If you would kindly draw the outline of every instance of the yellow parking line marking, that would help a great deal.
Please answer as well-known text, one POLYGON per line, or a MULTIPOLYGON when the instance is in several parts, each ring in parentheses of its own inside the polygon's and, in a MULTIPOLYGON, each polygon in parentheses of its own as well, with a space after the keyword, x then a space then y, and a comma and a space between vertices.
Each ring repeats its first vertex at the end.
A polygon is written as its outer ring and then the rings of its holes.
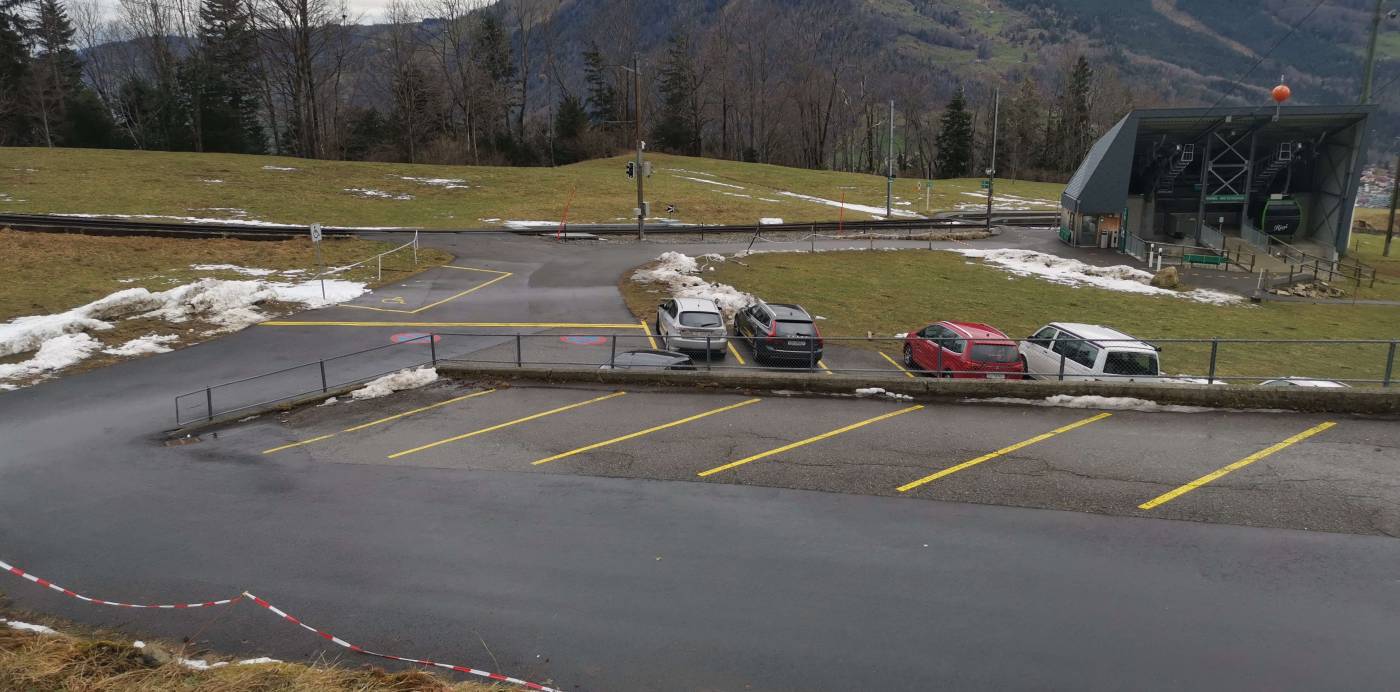
POLYGON ((587 329, 639 329, 645 327, 634 324, 526 322, 383 322, 377 321, 367 322, 345 321, 284 321, 274 320, 259 323, 259 326, 288 327, 295 326, 371 327, 469 328, 564 328, 587 329))
POLYGON ((532 465, 539 465, 632 439, 715 415, 759 402, 761 399, 754 398, 741 402, 708 411, 625 435, 575 449, 532 462, 532 465))
POLYGON ((880 350, 879 355, 901 372, 907 377, 914 379, 915 375, 905 368, 898 362, 880 350))
POLYGON ((818 361, 818 365, 826 374, 830 375, 834 374, 825 363, 824 361, 818 361))
MULTIPOLYGON (((342 430, 340 433, 347 433, 354 432, 377 425, 416 414, 460 401, 491 393, 496 389, 487 389, 415 409, 369 422, 342 430)), ((334 437, 339 433, 331 433, 265 450, 261 454, 270 454, 288 449, 306 445, 334 437)))
POLYGON ((448 268, 469 271, 498 274, 508 276, 512 275, 512 273, 505 271, 471 267, 455 265, 443 265, 444 268, 448 268))
POLYGON ((306 445, 334 437, 338 433, 331 433, 308 439, 272 448, 263 451, 262 454, 271 454, 280 451, 306 445))
POLYGON ((639 320, 640 328, 645 331, 650 348, 654 350, 658 348, 657 342, 651 332, 649 327, 644 320, 639 320))
POLYGON ((1335 426, 1336 422, 1325 422, 1271 446, 1159 496, 1140 505, 1138 509, 1149 510, 1214 481, 1234 471, 1244 467, 1335 426))
POLYGON ((626 392, 619 391, 603 396, 538 413, 441 440, 417 447, 391 454, 386 458, 395 459, 404 456, 490 432, 558 413, 621 396, 626 392))
POLYGON ((729 351, 741 366, 746 364, 745 361, 735 346, 731 337, 726 343, 729 351))
POLYGON ((413 415, 468 399, 486 395, 498 391, 493 388, 457 397, 373 421, 342 430, 346 433, 357 431, 413 415))
POLYGON ((923 404, 909 407, 888 413, 821 434, 771 450, 757 454, 698 473, 699 477, 705 477, 731 469, 755 461, 829 438, 887 419, 924 408, 923 404))
MULTIPOLYGON (((458 299, 479 290, 510 277, 512 274, 508 272, 492 272, 500 275, 471 288, 430 304, 411 310, 398 309, 348 304, 341 305, 344 307, 382 312, 406 314, 416 314, 458 299)), ((464 267, 450 267, 458 269, 469 269, 464 267)), ((477 271, 492 271, 490 270, 473 270, 477 271)))
POLYGON ((987 454, 942 470, 898 487, 898 492, 906 492, 943 477, 985 462, 1011 453, 1023 448, 1075 429, 1109 417, 1113 414, 1104 412, 1075 422, 987 454))

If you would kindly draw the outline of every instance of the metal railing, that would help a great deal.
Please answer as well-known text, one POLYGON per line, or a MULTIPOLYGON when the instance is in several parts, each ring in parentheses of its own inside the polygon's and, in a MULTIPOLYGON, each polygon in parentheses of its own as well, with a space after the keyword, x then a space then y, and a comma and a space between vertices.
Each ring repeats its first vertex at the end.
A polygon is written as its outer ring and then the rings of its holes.
POLYGON ((1224 234, 1219 230, 1206 224, 1201 224, 1200 229, 1200 242, 1205 246, 1217 250, 1224 250, 1226 246, 1224 234))
POLYGON ((374 262, 376 266, 376 281, 382 281, 383 261, 385 257, 406 249, 411 248, 413 265, 416 269, 418 264, 419 232, 415 230, 411 240, 389 250, 384 251, 364 260, 347 265, 329 268, 315 277, 319 279, 331 275, 343 273, 353 268, 374 262))
POLYGON ((1358 261, 1344 258, 1330 259, 1311 254, 1276 238, 1270 237, 1267 252, 1290 266, 1289 283, 1293 282, 1295 278, 1310 275, 1316 280, 1322 280, 1335 283, 1338 277, 1358 288, 1365 282, 1370 287, 1374 287, 1377 276, 1375 268, 1358 261))
POLYGON ((1144 241, 1147 249, 1147 262, 1149 269, 1160 270, 1163 266, 1186 264, 1187 255, 1208 256, 1223 257, 1227 271, 1233 265, 1251 273, 1255 268, 1256 254, 1245 252, 1240 248, 1218 250, 1213 248, 1189 245, 1165 243, 1154 241, 1144 241))
POLYGON ((1137 259, 1145 263, 1149 261, 1149 242, 1138 236, 1125 232, 1121 237, 1120 250, 1124 253, 1137 259))
MULTIPOLYGON (((1356 385, 1393 386, 1400 339, 1304 340, 1270 339, 1085 339, 1073 337, 998 341, 945 338, 863 337, 776 338, 724 337, 680 337, 697 346, 684 369, 739 370, 757 367, 776 372, 856 374, 871 380, 921 375, 955 378, 1021 379, 1025 367, 1033 378, 1066 381, 1125 381, 1182 384, 1248 383, 1275 380, 1325 380, 1356 385), (1013 361, 999 348, 1000 362, 968 360, 979 345, 1016 347, 1013 361), (1114 344, 1126 344, 1125 356, 1111 359, 1114 344), (1131 354, 1156 354, 1152 360, 1131 354), (827 352, 832 345, 841 347, 839 353, 827 352)), ((668 348, 668 338, 634 331, 626 333, 482 333, 440 332, 420 334, 395 344, 338 355, 192 391, 175 397, 176 425, 208 421, 371 380, 403 369, 448 363, 486 365, 603 368, 647 368, 629 363, 632 351, 668 348)))

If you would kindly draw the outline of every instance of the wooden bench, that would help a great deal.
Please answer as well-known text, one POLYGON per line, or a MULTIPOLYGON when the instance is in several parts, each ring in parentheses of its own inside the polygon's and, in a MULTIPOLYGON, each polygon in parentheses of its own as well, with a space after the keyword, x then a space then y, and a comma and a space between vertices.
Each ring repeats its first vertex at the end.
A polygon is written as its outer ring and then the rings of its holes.
POLYGON ((1222 256, 1214 255, 1185 254, 1182 259, 1185 264, 1194 265, 1200 265, 1219 266, 1228 264, 1228 259, 1222 256))

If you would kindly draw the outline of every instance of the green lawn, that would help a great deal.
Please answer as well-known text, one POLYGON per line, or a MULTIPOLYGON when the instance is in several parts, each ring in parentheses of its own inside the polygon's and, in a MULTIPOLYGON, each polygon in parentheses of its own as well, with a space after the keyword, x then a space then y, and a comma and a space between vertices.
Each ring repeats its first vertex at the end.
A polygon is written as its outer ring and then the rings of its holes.
MULTIPOLYGON (((893 335, 942 319, 987 322, 1021 339, 1046 322, 1067 321, 1106 324, 1141 338, 1400 339, 1400 307, 1284 304, 1214 306, 1168 296, 1158 297, 1056 285, 1038 279, 1017 277, 950 252, 902 251, 756 255, 722 265, 705 279, 729 284, 769 301, 796 302, 824 318, 821 329, 829 336, 893 335)), ((1381 378, 1386 354, 1385 345, 1332 345, 1302 346, 1225 344, 1219 351, 1219 373, 1224 376, 1292 375, 1343 378, 1381 378)), ((1207 372, 1208 345, 1163 345, 1163 370, 1169 374, 1207 372)), ((857 342, 853 344, 897 355, 896 342, 857 342)))
MULTIPOLYGON (((628 221, 636 204, 635 184, 624 176, 625 158, 603 159, 554 168, 471 167, 325 161, 265 156, 73 149, 0 148, 0 212, 148 214, 188 217, 239 218, 234 209, 248 213, 245 218, 282 223, 455 228, 500 225, 502 220, 561 220, 567 204, 569 219, 576 222, 628 221), (348 190, 369 190, 389 197, 368 197, 348 190)), ((778 194, 784 191, 858 204, 884 209, 884 177, 653 154, 654 174, 645 184, 653 216, 664 216, 667 203, 676 204, 675 220, 710 223, 755 223, 761 218, 781 218, 788 221, 836 220, 837 207, 778 194)), ((976 202, 979 180, 937 181, 930 203, 934 211, 976 202)), ((1057 205, 1061 184, 998 180, 997 194, 1049 201, 1038 208, 1057 205)), ((899 208, 922 212, 925 198, 917 180, 901 180, 894 185, 899 208)), ((846 219, 871 219, 870 213, 846 211, 846 219)))

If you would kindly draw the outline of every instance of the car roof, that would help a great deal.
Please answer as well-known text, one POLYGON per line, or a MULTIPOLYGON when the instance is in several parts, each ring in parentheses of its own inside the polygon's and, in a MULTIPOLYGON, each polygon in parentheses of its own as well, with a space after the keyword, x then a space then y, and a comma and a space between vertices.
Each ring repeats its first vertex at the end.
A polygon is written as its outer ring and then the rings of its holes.
POLYGON ((797 305, 791 304, 767 304, 769 308, 777 319, 782 320, 795 320, 812 321, 811 317, 804 309, 797 305))
POLYGON ((1156 348, 1149 344, 1123 332, 1105 326, 1080 323, 1051 323, 1050 325, 1058 329, 1069 332, 1079 337, 1093 341, 1103 341, 1102 345, 1117 348, 1149 350, 1155 352, 1156 348))
POLYGON ((698 311, 718 313, 719 310, 715 302, 709 299, 701 298, 675 298, 674 300, 678 308, 683 311, 698 311))
POLYGON ((1010 341, 1009 337, 1004 333, 988 324, 967 322, 941 321, 940 324, 951 329, 957 333, 968 338, 989 340, 1010 341))

